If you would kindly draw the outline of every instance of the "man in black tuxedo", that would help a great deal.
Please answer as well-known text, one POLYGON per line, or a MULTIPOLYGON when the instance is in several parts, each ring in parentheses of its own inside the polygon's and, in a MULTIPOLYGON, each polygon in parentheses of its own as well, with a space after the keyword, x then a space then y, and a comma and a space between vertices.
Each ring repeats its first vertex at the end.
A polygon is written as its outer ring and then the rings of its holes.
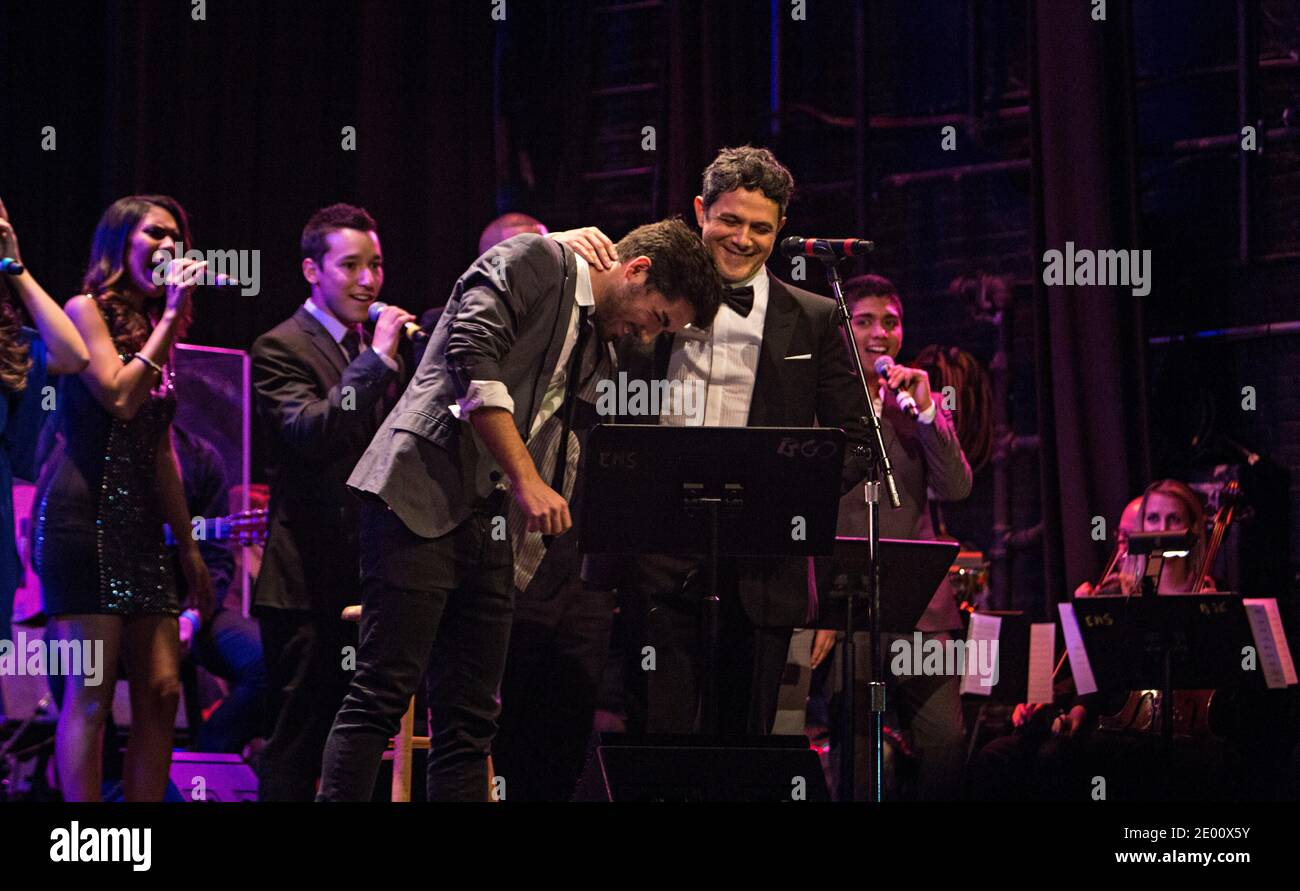
MULTIPOLYGON (((866 404, 854 374, 833 301, 784 283, 765 270, 794 189, 793 177, 768 150, 746 146, 723 150, 705 171, 702 194, 695 199, 695 213, 705 243, 728 290, 708 337, 662 335, 651 351, 632 347, 620 352, 621 369, 640 379, 679 381, 703 394, 703 417, 663 416, 651 422, 715 426, 842 427, 849 438, 841 489, 846 492, 866 475, 866 404)), ((770 733, 792 628, 806 624, 816 613, 816 595, 806 558, 726 559, 720 568, 722 611, 719 691, 721 732, 730 735, 770 733)), ((701 666, 700 609, 704 580, 703 559, 656 556, 630 560, 620 585, 632 613, 642 618, 627 665, 629 729, 654 733, 689 733, 697 730, 701 666), (654 669, 645 671, 642 644, 654 647, 654 669)))
POLYGON ((498 698, 511 622, 513 564, 505 501, 512 498, 528 532, 559 537, 572 526, 564 491, 572 460, 558 461, 560 442, 570 451, 577 392, 600 370, 600 344, 628 334, 645 339, 713 319, 721 290, 707 252, 680 220, 639 227, 619 242, 621 262, 606 271, 593 269, 557 241, 528 233, 511 238, 482 255, 456 283, 411 384, 375 436, 347 483, 362 495, 363 608, 357 670, 328 737, 319 800, 369 800, 381 757, 427 667, 430 737, 427 784, 429 800, 488 800, 487 758, 496 727, 498 698), (538 468, 526 441, 555 432, 553 466, 538 468))
POLYGON ((267 429, 273 450, 268 540, 254 595, 254 611, 260 621, 264 652, 278 709, 273 731, 260 759, 260 800, 312 800, 330 725, 348 686, 357 639, 356 625, 342 620, 342 609, 360 602, 357 499, 346 490, 345 481, 401 391, 404 363, 399 354, 403 325, 415 317, 391 305, 379 315, 371 341, 362 326, 383 285, 382 253, 375 221, 362 209, 339 203, 314 213, 302 233, 302 272, 312 291, 294 315, 256 340, 252 352, 252 379, 259 413, 267 429))

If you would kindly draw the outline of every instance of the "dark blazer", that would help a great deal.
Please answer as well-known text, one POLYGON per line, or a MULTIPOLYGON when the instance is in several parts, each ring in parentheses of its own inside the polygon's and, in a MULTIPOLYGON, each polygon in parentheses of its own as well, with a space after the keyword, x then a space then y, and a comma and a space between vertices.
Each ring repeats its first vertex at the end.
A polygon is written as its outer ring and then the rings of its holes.
POLYGON ((433 332, 412 382, 374 437, 348 481, 349 486, 382 499, 414 534, 427 538, 441 537, 463 522, 475 500, 491 493, 490 473, 500 478, 495 463, 469 426, 452 415, 452 407, 466 395, 471 381, 498 381, 504 384, 514 403, 514 425, 525 440, 557 366, 575 302, 577 265, 573 252, 554 240, 525 233, 501 243, 479 258, 457 282, 433 332))
MULTIPOLYGON (((891 397, 883 401, 882 433, 901 503, 898 510, 891 509, 882 491, 880 514, 881 538, 933 540, 934 536, 929 508, 928 490, 939 500, 955 501, 968 497, 972 484, 972 474, 948 412, 938 405, 933 423, 923 424, 904 413, 891 397)), ((961 623, 953 593, 945 581, 936 592, 917 626, 920 631, 945 631, 959 628, 961 623)), ((837 534, 844 536, 865 537, 867 533, 865 497, 861 486, 857 486, 841 498, 837 534)))
POLYGON ((404 364, 399 356, 399 371, 393 372, 374 351, 365 350, 350 365, 328 331, 302 306, 290 318, 257 339, 252 350, 252 381, 259 414, 268 430, 273 456, 268 540, 254 595, 255 609, 310 610, 337 618, 345 606, 359 603, 358 500, 346 489, 345 480, 399 394, 404 364))
MULTIPOLYGON (((866 476, 868 467, 860 447, 865 441, 865 401, 854 373, 832 300, 788 285, 769 273, 770 287, 760 355, 748 419, 748 426, 791 427, 836 427, 844 429, 848 439, 841 491, 847 491, 866 476)), ((792 627, 804 624, 816 615, 816 590, 806 558, 747 558, 738 565, 739 594, 749 620, 762 627, 792 627)), ((628 372, 629 378, 666 379, 674 336, 662 335, 649 350, 628 340, 621 344, 620 369, 628 372)), ((629 562, 624 583, 648 592, 669 590, 666 585, 680 586, 680 560, 640 558, 629 562)))

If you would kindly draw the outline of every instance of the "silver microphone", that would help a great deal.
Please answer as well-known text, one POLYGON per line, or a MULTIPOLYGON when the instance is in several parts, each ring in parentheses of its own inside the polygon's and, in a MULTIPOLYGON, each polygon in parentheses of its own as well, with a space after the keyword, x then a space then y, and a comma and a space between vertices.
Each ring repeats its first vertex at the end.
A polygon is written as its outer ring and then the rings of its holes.
MULTIPOLYGON (((897 406, 910 417, 916 418, 920 415, 914 398, 905 390, 890 387, 886 381, 886 388, 895 394, 897 406)), ((874 364, 873 368, 884 382, 887 377, 888 371, 896 364, 889 355, 884 355, 877 358, 874 364)))
MULTIPOLYGON (((403 327, 403 331, 408 338, 413 341, 418 341, 426 339, 429 335, 419 325, 414 322, 407 322, 403 327)), ((389 305, 382 302, 373 302, 368 309, 368 317, 372 323, 377 322, 380 315, 389 305)))

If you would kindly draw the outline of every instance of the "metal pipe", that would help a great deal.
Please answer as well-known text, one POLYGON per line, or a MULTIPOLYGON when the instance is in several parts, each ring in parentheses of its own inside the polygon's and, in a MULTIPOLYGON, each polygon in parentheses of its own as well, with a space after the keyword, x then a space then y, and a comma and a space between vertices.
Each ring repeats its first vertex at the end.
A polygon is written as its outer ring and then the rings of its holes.
POLYGON ((857 161, 854 171, 854 219, 856 232, 865 232, 868 224, 869 187, 871 180, 869 129, 869 90, 867 60, 868 56, 867 38, 868 32, 866 0, 856 0, 854 7, 854 41, 855 49, 854 90, 855 154, 857 161))
POLYGON ((897 174, 885 177, 880 181, 883 186, 902 187, 920 182, 927 182, 941 180, 959 180, 965 177, 1023 170, 1028 170, 1031 163, 1029 159, 1012 159, 1012 160, 965 165, 908 173, 897 174))
POLYGON ((780 135, 782 121, 781 90, 781 26, 782 5, 781 0, 770 0, 769 92, 769 131, 771 136, 776 137, 780 135))
MULTIPOLYGON (((1145 148, 1142 153, 1148 157, 1154 154, 1193 154, 1220 150, 1239 151, 1242 137, 1237 133, 1178 140, 1161 148, 1145 148)), ((1300 127, 1280 127, 1258 132, 1260 147, 1268 143, 1287 142, 1300 139, 1300 127)), ((1252 154, 1243 151, 1241 155, 1252 154)))
MULTIPOLYGON (((1236 9, 1237 31, 1237 84, 1238 126, 1257 125, 1255 111, 1255 90, 1257 55, 1254 49, 1254 0, 1238 0, 1236 9)), ((1238 260, 1242 263, 1249 263, 1251 250, 1253 192, 1254 180, 1254 157, 1258 151, 1240 151, 1238 155, 1238 213, 1239 219, 1238 260)))
POLYGON ((972 123, 980 121, 983 115, 982 38, 982 5, 981 0, 967 0, 966 8, 967 20, 967 66, 966 77, 968 86, 967 107, 967 116, 972 123))
POLYGON ((1274 336, 1290 336, 1300 334, 1300 320, 1294 320, 1218 329, 1211 329, 1188 335, 1171 335, 1148 338, 1148 344, 1152 346, 1162 346, 1175 343, 1215 341, 1219 340, 1234 341, 1254 340, 1274 336))

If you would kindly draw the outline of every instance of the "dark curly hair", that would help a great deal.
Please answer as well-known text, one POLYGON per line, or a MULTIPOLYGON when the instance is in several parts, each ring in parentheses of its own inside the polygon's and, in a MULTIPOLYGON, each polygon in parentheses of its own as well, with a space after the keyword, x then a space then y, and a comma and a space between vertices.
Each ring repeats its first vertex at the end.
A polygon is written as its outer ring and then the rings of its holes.
POLYGON ((695 310, 694 326, 704 328, 711 324, 721 302, 723 286, 709 251, 697 234, 677 217, 635 228, 616 244, 616 253, 625 263, 643 255, 651 260, 646 285, 661 294, 671 303, 685 298, 695 310))
POLYGON ((760 191, 779 206, 779 218, 784 218, 794 192, 794 179, 789 170, 779 162, 769 149, 747 146, 724 148, 706 169, 703 176, 702 201, 706 212, 719 196, 738 189, 760 191))
POLYGON ((25 389, 27 377, 31 364, 29 348, 21 336, 21 318, 12 302, 10 286, 7 282, 0 282, 0 390, 8 394, 20 393, 25 389))

